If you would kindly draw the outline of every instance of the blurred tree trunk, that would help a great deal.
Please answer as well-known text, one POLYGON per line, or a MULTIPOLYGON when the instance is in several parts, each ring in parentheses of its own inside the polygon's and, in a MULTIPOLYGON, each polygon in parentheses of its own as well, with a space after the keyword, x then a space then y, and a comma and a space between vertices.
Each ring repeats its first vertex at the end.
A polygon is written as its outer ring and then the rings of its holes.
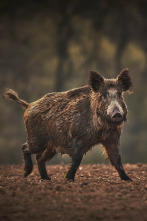
MULTIPOLYGON (((55 80, 55 91, 62 91, 64 88, 64 83, 66 76, 67 78, 68 73, 66 73, 69 69, 69 67, 67 68, 64 66, 70 64, 71 63, 66 61, 70 58, 68 58, 68 46, 70 39, 72 35, 72 30, 71 23, 70 23, 72 15, 69 13, 68 12, 68 1, 66 0, 62 1, 59 4, 59 8, 58 10, 60 14, 60 21, 57 28, 58 29, 57 34, 57 47, 58 63, 56 71, 55 80)), ((72 65, 71 66, 72 68, 72 65)))
POLYGON ((129 39, 129 24, 128 24, 129 22, 127 18, 127 15, 121 8, 119 12, 118 10, 118 18, 117 25, 116 29, 119 34, 118 39, 119 39, 118 41, 116 53, 115 59, 116 65, 116 73, 119 73, 123 67, 122 66, 122 56, 127 43, 128 43, 129 39))
MULTIPOLYGON (((142 21, 140 40, 140 41, 142 45, 142 47, 144 51, 146 58, 146 62, 147 60, 147 39, 146 41, 147 37, 147 17, 146 11, 147 3, 144 3, 144 7, 141 7, 143 5, 140 5, 141 8, 140 11, 141 11, 142 19, 143 23, 142 21), (145 17, 146 19, 144 19, 145 17)), ((143 79, 144 77, 144 83, 146 79, 147 81, 147 61, 146 63, 143 74, 144 74, 143 79)))

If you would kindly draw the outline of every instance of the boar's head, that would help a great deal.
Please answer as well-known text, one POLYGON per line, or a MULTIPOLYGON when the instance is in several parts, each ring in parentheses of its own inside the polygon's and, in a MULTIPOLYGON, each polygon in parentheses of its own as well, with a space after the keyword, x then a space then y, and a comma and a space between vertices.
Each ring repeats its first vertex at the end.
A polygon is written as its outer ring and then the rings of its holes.
POLYGON ((127 108, 124 99, 124 94, 125 92, 129 92, 132 86, 132 83, 130 78, 128 69, 125 69, 121 71, 121 72, 117 77, 116 79, 105 79, 99 74, 93 71, 90 72, 89 82, 90 88, 91 86, 92 93, 95 98, 94 100, 95 102, 96 103, 92 105, 95 105, 97 109, 97 117, 101 119, 102 122, 105 122, 111 124, 120 124, 124 121, 126 121, 127 112, 127 108))

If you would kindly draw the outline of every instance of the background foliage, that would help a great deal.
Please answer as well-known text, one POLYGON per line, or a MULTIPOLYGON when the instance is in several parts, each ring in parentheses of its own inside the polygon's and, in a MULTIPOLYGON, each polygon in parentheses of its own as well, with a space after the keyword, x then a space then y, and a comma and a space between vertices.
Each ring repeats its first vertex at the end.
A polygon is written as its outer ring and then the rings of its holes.
MULTIPOLYGON (((94 70, 98 71, 106 78, 116 77, 122 68, 128 67, 133 80, 134 92, 131 96, 126 97, 129 111, 128 122, 124 129, 121 140, 121 149, 123 161, 132 163, 141 162, 147 162, 147 150, 146 146, 147 126, 147 53, 147 1, 140 0, 126 1, 103 0, 99 1, 95 0, 91 1, 77 0, 50 0, 40 1, 32 0, 28 1, 12 0, 0 0, 0 91, 2 92, 4 88, 11 88, 19 92, 20 97, 29 102, 36 100, 46 93, 54 91, 61 91, 85 85, 88 79, 89 70, 94 70)), ((0 163, 22 163, 21 144, 25 142, 25 133, 23 121, 23 111, 20 107, 13 103, 4 102, 1 98, 0 107, 0 123, 1 127, 0 140, 0 163)), ((84 158, 83 163, 95 163, 102 162, 103 158, 101 152, 97 146, 84 158)), ((58 156, 51 163, 68 162, 67 157, 62 158, 58 156)))

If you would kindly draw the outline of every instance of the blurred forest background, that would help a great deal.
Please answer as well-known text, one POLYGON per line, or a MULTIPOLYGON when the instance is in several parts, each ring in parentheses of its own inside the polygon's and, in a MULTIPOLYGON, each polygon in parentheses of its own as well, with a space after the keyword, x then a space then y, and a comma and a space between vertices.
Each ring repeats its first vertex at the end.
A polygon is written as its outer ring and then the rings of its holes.
MULTIPOLYGON (((138 162, 147 162, 147 55, 147 1, 139 0, 121 1, 107 0, 95 0, 91 1, 79 0, 46 0, 42 1, 32 0, 27 1, 13 0, 0 0, 0 93, 5 88, 11 88, 17 91, 22 99, 31 102, 38 99, 46 93, 56 91, 62 91, 81 86, 87 84, 89 72, 91 70, 95 70, 101 73, 106 78, 116 77, 122 68, 128 67, 133 81, 134 89, 134 94, 126 96, 129 111, 128 118, 128 123, 125 125, 121 139, 121 151, 123 162, 135 163, 138 162)), ((23 111, 20 106, 12 102, 3 101, 1 96, 0 105, 0 163, 22 163, 21 145, 25 142, 25 131, 23 121, 23 111)), ((104 162, 102 154, 101 147, 96 147, 85 156, 82 163, 99 163, 104 162)), ((68 158, 58 156, 53 159, 51 163, 55 163, 68 162, 68 158)))

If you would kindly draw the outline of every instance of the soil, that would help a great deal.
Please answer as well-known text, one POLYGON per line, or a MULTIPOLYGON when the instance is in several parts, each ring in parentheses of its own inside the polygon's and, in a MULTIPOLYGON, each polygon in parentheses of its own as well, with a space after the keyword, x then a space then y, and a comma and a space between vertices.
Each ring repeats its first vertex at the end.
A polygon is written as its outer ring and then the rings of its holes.
POLYGON ((35 166, 32 174, 28 178, 23 178, 23 165, 10 165, 0 166, 0 221, 9 220, 25 220, 29 221, 33 220, 50 221, 59 221, 63 220, 68 221, 78 221, 85 220, 83 221, 96 220, 124 220, 143 221, 147 220, 147 165, 138 163, 134 165, 126 164, 124 166, 127 173, 133 180, 133 182, 129 182, 121 181, 115 169, 110 165, 81 165, 76 175, 74 182, 68 182, 64 179, 64 175, 69 166, 63 165, 47 166, 48 173, 49 173, 52 180, 48 181, 40 180, 37 168, 35 166))

